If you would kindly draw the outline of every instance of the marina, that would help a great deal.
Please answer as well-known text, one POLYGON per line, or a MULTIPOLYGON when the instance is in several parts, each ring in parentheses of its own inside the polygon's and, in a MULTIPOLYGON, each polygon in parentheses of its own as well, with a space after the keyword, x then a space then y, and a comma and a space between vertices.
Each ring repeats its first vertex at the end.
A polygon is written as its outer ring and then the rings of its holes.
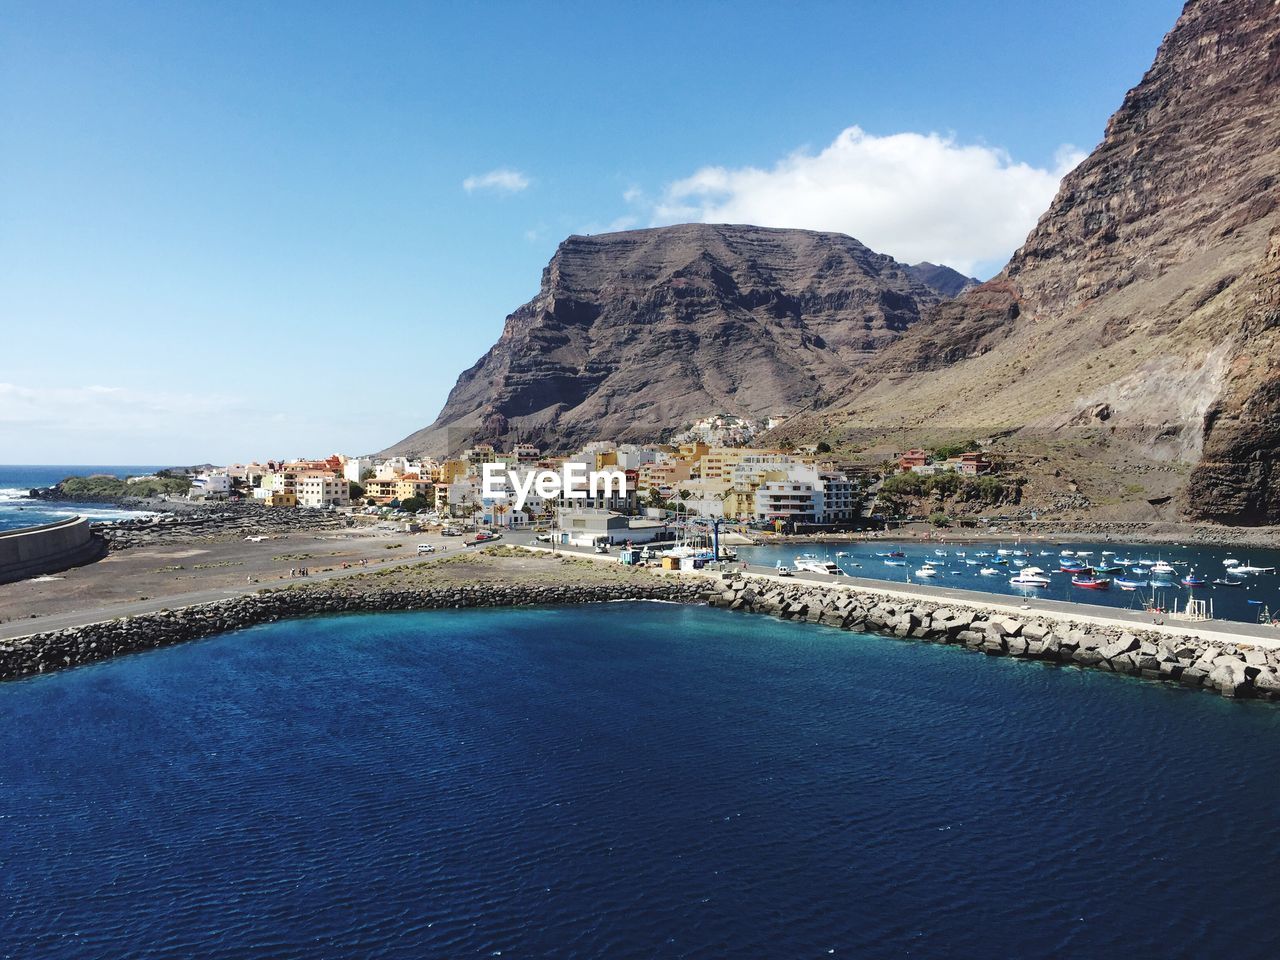
MULTIPOLYGON (((1269 623, 1280 614, 1280 551, 1184 545, 1128 545, 1102 542, 1062 544, 1048 541, 972 543, 958 549, 939 547, 935 541, 877 541, 843 545, 810 545, 803 548, 811 558, 812 573, 818 564, 831 564, 843 575, 874 583, 923 584, 955 594, 971 591, 1034 602, 1051 601, 1116 608, 1149 619, 1187 610, 1188 604, 1203 601, 1214 619, 1249 624, 1269 623)), ((798 546, 779 543, 737 547, 738 558, 757 569, 794 561, 798 546)))

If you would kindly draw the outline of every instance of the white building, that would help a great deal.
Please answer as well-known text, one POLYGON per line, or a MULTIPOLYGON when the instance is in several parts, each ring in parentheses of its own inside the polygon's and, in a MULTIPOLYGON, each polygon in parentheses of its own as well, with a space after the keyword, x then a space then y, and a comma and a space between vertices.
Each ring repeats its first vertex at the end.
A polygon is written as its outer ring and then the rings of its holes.
POLYGON ((767 521, 782 520, 786 522, 805 524, 820 523, 824 513, 822 490, 815 483, 784 480, 765 482, 756 489, 754 501, 754 512, 757 519, 767 521))
POLYGON ((346 478, 330 474, 311 473, 300 476, 294 484, 299 507, 310 507, 314 508, 347 506, 349 502, 349 482, 346 478))
POLYGON ((188 496, 193 499, 213 499, 226 498, 232 491, 232 479, 226 472, 205 472, 193 478, 192 483, 188 496))
POLYGON ((369 457, 357 457, 347 459, 344 465, 343 472, 344 479, 351 482, 360 482, 365 472, 374 469, 374 460, 369 457))
POLYGON ((841 473, 824 473, 820 476, 823 495, 823 523, 850 523, 860 518, 861 498, 858 486, 841 473))
POLYGON ((633 444, 624 444, 617 447, 616 454, 617 466, 624 470, 637 470, 645 464, 658 462, 659 453, 656 449, 638 446, 633 444))
POLYGON ((856 486, 843 475, 836 473, 824 473, 816 477, 810 469, 801 467, 785 480, 772 480, 762 483, 755 491, 754 512, 757 519, 766 521, 781 520, 794 523, 827 525, 853 522, 858 516, 860 501, 856 486))

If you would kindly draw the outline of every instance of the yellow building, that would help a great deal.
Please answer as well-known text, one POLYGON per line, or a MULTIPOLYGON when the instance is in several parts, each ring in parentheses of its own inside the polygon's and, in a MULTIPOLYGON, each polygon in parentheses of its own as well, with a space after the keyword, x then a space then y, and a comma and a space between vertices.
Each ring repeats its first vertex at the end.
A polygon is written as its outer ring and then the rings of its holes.
POLYGON ((674 455, 678 459, 686 462, 692 464, 697 462, 709 452, 711 448, 708 444, 702 441, 694 441, 694 442, 682 444, 678 447, 674 455))
POLYGON ((431 497, 433 485, 431 481, 412 476, 406 476, 395 481, 396 492, 395 498, 403 501, 413 497, 431 497))
POLYGON ((468 461, 461 459, 450 459, 441 463, 436 474, 438 484, 447 485, 459 481, 467 475, 470 465, 468 461))
POLYGON ((268 507, 292 508, 297 506, 297 497, 293 492, 285 491, 271 491, 260 498, 262 503, 268 507))
POLYGON ((365 497, 379 503, 386 503, 394 500, 401 501, 417 496, 431 498, 433 489, 433 482, 411 475, 409 476, 381 480, 371 479, 365 485, 365 497))

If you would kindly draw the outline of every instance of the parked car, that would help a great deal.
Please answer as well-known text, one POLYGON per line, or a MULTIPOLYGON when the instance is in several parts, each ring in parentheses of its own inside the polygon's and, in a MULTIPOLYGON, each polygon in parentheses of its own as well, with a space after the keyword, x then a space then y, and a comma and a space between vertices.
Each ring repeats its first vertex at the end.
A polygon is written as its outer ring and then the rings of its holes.
POLYGON ((436 552, 436 549, 434 545, 430 543, 421 543, 417 545, 417 554, 419 556, 436 552))

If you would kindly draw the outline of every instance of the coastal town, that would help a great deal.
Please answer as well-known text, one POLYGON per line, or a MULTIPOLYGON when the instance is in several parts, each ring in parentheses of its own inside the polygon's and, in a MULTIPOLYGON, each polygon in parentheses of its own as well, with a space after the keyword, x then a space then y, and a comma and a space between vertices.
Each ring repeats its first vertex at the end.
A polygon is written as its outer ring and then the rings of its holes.
MULTIPOLYGON (((965 491, 991 503, 991 491, 1004 491, 991 459, 977 448, 910 449, 880 463, 840 461, 822 443, 794 449, 752 445, 750 423, 723 414, 699 421, 670 444, 641 444, 594 441, 567 455, 555 455, 525 442, 502 449, 479 442, 446 459, 333 455, 320 459, 267 460, 128 478, 125 490, 165 478, 190 484, 177 497, 208 503, 242 499, 270 509, 320 509, 495 529, 586 525, 609 515, 651 521, 683 516, 722 520, 780 533, 812 533, 883 528, 888 520, 905 518, 899 495, 965 491), (619 479, 607 492, 562 488, 547 496, 530 481, 533 475, 550 471, 579 476, 608 472, 619 479)), ((950 519, 945 514, 933 516, 935 525, 949 525, 950 519)))

